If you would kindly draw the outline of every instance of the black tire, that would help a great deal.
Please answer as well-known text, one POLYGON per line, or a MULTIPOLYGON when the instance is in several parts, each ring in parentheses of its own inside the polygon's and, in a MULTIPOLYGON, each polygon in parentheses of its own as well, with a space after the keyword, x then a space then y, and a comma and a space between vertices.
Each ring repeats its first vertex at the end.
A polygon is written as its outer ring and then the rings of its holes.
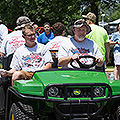
POLYGON ((34 120, 34 116, 33 109, 30 105, 24 104, 23 104, 20 102, 16 103, 13 103, 10 110, 9 116, 9 120, 34 120))
POLYGON ((118 106, 117 111, 116 110, 115 115, 116 119, 114 120, 120 120, 120 106, 118 106))
POLYGON ((0 120, 4 120, 5 118, 4 114, 5 115, 4 113, 4 109, 0 108, 0 120))

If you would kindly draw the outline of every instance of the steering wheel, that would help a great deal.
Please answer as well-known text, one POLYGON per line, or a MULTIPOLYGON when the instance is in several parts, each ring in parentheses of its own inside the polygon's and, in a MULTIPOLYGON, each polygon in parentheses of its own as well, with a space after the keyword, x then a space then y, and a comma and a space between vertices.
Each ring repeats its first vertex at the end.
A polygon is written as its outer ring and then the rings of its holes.
POLYGON ((75 60, 72 59, 70 63, 70 65, 74 68, 79 68, 74 65, 73 66, 73 62, 76 61, 78 64, 80 69, 81 68, 90 68, 96 65, 96 60, 95 62, 96 58, 94 56, 86 55, 82 56, 79 56, 79 59, 75 59, 75 60), (87 64, 87 62, 83 61, 84 62, 80 61, 82 59, 80 58, 85 58, 87 60, 92 59, 92 63, 91 64, 87 64))

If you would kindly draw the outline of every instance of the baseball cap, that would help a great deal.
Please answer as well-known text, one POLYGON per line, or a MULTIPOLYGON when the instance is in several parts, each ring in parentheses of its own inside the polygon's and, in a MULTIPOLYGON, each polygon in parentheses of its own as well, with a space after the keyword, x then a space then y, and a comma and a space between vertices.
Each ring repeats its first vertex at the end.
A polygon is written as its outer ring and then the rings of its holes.
POLYGON ((89 19, 93 21, 94 23, 96 20, 96 15, 94 13, 90 12, 86 15, 82 15, 83 18, 89 19))
POLYGON ((91 27, 86 23, 84 19, 81 19, 74 22, 74 27, 81 28, 79 27, 86 26, 87 30, 86 34, 89 34, 91 31, 91 27))
POLYGON ((28 24, 32 25, 34 22, 30 22, 32 21, 27 17, 25 16, 21 16, 17 19, 16 23, 17 27, 15 27, 16 30, 21 28, 28 24))

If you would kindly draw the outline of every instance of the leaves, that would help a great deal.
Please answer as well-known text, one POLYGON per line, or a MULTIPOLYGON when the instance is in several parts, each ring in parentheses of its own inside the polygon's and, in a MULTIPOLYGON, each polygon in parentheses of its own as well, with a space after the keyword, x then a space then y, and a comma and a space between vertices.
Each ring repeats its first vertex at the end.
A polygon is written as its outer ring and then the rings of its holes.
MULTIPOLYGON (((40 26, 42 26, 44 22, 48 21, 49 22, 50 22, 52 26, 55 22, 61 22, 65 24, 66 28, 73 24, 75 20, 80 19, 82 14, 86 14, 90 11, 94 12, 97 16, 98 15, 100 16, 97 18, 101 18, 100 13, 102 11, 111 16, 110 20, 112 21, 114 19, 118 18, 120 15, 120 4, 119 0, 102 0, 102 3, 101 0, 60 0, 1 0, 0 8, 0 15, 2 18, 4 24, 7 25, 8 28, 13 29, 16 27, 16 21, 19 16, 25 15, 27 16, 33 21, 40 26), (114 12, 112 12, 113 9, 114 12), (110 12, 111 10, 111 13, 108 12, 110 12)), ((107 17, 106 15, 105 17, 107 17)))

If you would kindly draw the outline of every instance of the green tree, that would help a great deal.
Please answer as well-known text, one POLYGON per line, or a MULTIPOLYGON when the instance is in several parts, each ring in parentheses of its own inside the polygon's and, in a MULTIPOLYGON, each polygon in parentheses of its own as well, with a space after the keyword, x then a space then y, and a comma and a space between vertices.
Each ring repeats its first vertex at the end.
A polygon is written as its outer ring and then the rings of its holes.
POLYGON ((0 8, 3 8, 1 9, 0 10, 0 17, 1 15, 2 19, 7 26, 13 30, 16 25, 16 20, 19 16, 24 15, 28 16, 29 18, 40 26, 42 26, 45 21, 49 21, 52 25, 53 24, 58 21, 62 22, 66 25, 68 24, 72 24, 74 20, 79 19, 80 17, 80 8, 81 0, 76 1, 66 0, 68 1, 62 0, 21 0, 7 0, 3 1, 3 0, 2 1, 0 5, 0 8))
MULTIPOLYGON (((58 21, 63 23, 68 27, 73 24, 75 20, 80 19, 82 14, 86 14, 90 11, 95 13, 98 16, 100 16, 101 12, 101 11, 106 13, 104 14, 108 14, 108 11, 107 11, 109 8, 109 11, 114 10, 114 6, 116 10, 114 15, 111 11, 111 13, 112 15, 110 19, 111 20, 119 17, 119 10, 116 9, 119 9, 120 9, 119 5, 119 0, 79 0, 1 0, 0 8, 0 15, 2 18, 4 24, 8 26, 8 28, 13 29, 15 28, 16 24, 16 20, 19 16, 24 15, 28 16, 30 19, 40 26, 42 26, 44 22, 48 21, 49 22, 50 22, 52 26, 55 22, 59 22, 58 21), (113 7, 113 8, 111 7, 112 5, 113 7)), ((99 17, 96 18, 101 18, 99 17)))

